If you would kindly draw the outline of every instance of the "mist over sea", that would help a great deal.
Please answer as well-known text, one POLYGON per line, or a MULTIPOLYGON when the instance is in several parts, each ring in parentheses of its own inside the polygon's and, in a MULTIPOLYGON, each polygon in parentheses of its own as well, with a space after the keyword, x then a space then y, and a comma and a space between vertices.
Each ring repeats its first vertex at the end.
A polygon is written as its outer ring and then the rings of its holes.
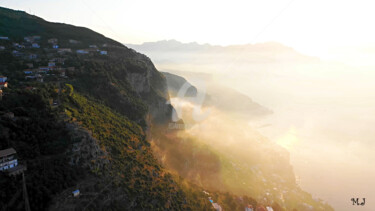
POLYGON ((244 94, 251 98, 255 102, 273 111, 273 114, 260 118, 249 120, 248 124, 263 135, 287 149, 290 153, 291 162, 299 185, 315 197, 320 198, 332 205, 337 210, 370 210, 375 204, 371 199, 375 198, 375 183, 372 178, 375 178, 375 171, 373 167, 375 144, 374 140, 375 134, 375 92, 375 75, 370 67, 362 67, 350 66, 335 62, 322 61, 318 58, 307 57, 279 44, 267 43, 262 48, 261 44, 244 47, 240 50, 231 48, 222 49, 216 46, 214 51, 207 45, 202 48, 194 44, 195 50, 184 50, 184 46, 173 43, 174 51, 167 47, 159 51, 149 49, 145 46, 138 46, 138 50, 147 54, 155 63, 158 69, 186 77, 188 81, 201 77, 244 94), (366 206, 353 207, 351 198, 367 198, 366 206))

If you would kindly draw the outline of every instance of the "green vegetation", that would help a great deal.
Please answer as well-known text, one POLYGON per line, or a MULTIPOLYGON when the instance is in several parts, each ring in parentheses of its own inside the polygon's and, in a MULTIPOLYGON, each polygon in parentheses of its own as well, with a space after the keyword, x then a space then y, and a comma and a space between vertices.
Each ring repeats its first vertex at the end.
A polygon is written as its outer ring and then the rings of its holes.
MULTIPOLYGON (((138 125, 120 114, 115 112, 97 101, 88 99, 75 92, 66 102, 66 112, 71 121, 79 122, 83 126, 93 132, 93 136, 99 140, 101 148, 108 152, 111 163, 109 169, 101 169, 95 174, 102 175, 107 175, 109 171, 117 186, 125 190, 135 201, 137 205, 131 209, 172 209, 195 210, 206 210, 211 206, 207 199, 206 195, 202 194, 202 190, 196 186, 189 184, 181 178, 175 178, 176 182, 171 174, 167 173, 162 169, 153 155, 149 144, 146 140, 142 130, 138 125)), ((227 194, 231 199, 232 201, 235 197, 233 195, 227 194)), ((220 198, 220 194, 217 194, 217 198, 220 198)), ((225 205, 225 201, 221 202, 225 205)))
MULTIPOLYGON (((44 38, 55 38, 59 39, 59 44, 66 46, 88 47, 88 45, 93 44, 108 44, 118 46, 123 46, 123 45, 115 41, 109 39, 100 34, 93 31, 89 29, 82 27, 78 27, 66 24, 56 23, 51 23, 44 20, 38 17, 30 15, 22 11, 16 11, 5 8, 0 7, 0 36, 6 36, 11 37, 18 42, 24 40, 22 39, 26 36, 38 35, 44 38), (70 39, 80 41, 80 43, 76 44, 70 44, 69 41, 70 39)), ((47 43, 47 39, 43 39, 43 43, 47 43)))
POLYGON ((147 112, 147 107, 130 85, 126 79, 127 70, 125 61, 119 64, 108 62, 86 61, 79 64, 80 69, 75 72, 75 79, 72 83, 78 91, 85 93, 103 102, 110 107, 133 120, 138 122, 144 127, 146 122, 142 122, 147 112))
MULTIPOLYGON (((1 117, 0 122, 0 149, 14 147, 17 151, 19 159, 28 169, 25 174, 30 202, 30 206, 35 210, 45 210, 53 195, 75 184, 78 180, 84 176, 84 172, 77 166, 72 166, 68 165, 68 158, 62 153, 69 147, 70 141, 70 136, 63 122, 59 120, 57 111, 52 110, 49 104, 49 99, 55 97, 56 93, 53 86, 41 85, 35 92, 16 90, 9 91, 7 96, 3 98, 0 104, 0 116, 10 112, 14 113, 15 117, 13 120, 6 117, 1 117)), ((24 210, 22 195, 22 185, 20 176, 14 178, 10 177, 3 173, 0 173, 0 207, 5 207, 9 210, 24 210)))

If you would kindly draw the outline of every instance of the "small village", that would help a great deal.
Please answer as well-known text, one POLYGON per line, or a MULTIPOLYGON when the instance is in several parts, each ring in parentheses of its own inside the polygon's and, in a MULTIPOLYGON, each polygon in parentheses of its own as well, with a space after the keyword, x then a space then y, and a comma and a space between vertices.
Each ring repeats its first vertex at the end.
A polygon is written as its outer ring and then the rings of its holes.
MULTIPOLYGON (((68 43, 72 46, 78 45, 77 47, 61 48, 57 38, 51 38, 44 40, 38 35, 24 37, 23 42, 15 42, 8 37, 0 36, 0 52, 7 52, 11 54, 11 56, 22 62, 22 63, 25 68, 17 71, 18 75, 17 74, 20 83, 27 82, 36 82, 42 83, 46 81, 54 82, 69 79, 67 72, 74 74, 76 67, 66 64, 66 61, 70 58, 77 56, 78 57, 91 57, 95 56, 104 57, 107 55, 107 50, 99 49, 98 45, 90 45, 82 49, 81 48, 77 49, 81 42, 76 40, 69 40, 68 43)), ((27 211, 29 206, 24 173, 27 169, 26 165, 18 159, 17 153, 14 148, 9 148, 5 149, 0 149, 0 171, 10 176, 16 176, 22 174, 24 200, 25 201, 27 211)), ((9 86, 8 82, 9 78, 0 72, 0 101, 6 93, 6 90, 9 86)), ((0 119, 9 120, 13 121, 15 118, 13 113, 9 112, 1 116, 0 119)), ((72 196, 76 197, 80 194, 78 190, 72 192, 72 196)), ((26 86, 25 89, 29 90, 33 90, 36 88, 30 86, 26 86)), ((58 105, 55 100, 52 105, 58 105)), ((106 43, 101 47, 106 48, 106 43)))
MULTIPOLYGON (((23 61, 24 69, 23 68, 24 79, 27 81, 33 81, 44 82, 47 77, 53 78, 55 80, 61 80, 68 79, 67 72, 74 73, 75 67, 66 63, 67 60, 75 56, 84 57, 91 57, 98 56, 102 57, 107 55, 107 44, 103 44, 100 49, 97 45, 93 44, 90 45, 85 48, 80 48, 82 45, 81 41, 71 39, 63 42, 70 47, 64 47, 64 44, 59 45, 59 40, 56 38, 49 38, 44 40, 41 36, 37 35, 24 37, 22 42, 15 42, 8 37, 0 36, 0 51, 7 51, 11 53, 11 55, 23 61)), ((4 95, 3 94, 2 88, 7 88, 8 84, 7 80, 7 76, 0 76, 0 96, 4 95)))

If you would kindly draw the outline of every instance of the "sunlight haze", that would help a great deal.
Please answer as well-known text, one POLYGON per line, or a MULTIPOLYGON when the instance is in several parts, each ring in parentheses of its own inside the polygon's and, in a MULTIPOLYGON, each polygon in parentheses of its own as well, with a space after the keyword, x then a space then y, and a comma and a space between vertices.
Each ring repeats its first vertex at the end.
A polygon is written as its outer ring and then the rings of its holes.
POLYGON ((185 42, 209 43, 219 45, 227 45, 274 41, 290 46, 305 54, 319 57, 325 59, 331 59, 350 64, 374 65, 375 49, 375 43, 373 39, 375 32, 372 26, 375 15, 372 1, 325 1, 291 0, 241 1, 149 1, 128 1, 110 0, 105 2, 101 1, 74 0, 60 1, 55 0, 49 1, 3 0, 0 5, 3 6, 26 11, 51 21, 61 22, 88 27, 107 36, 125 43, 138 43, 168 39, 175 39, 185 42))
MULTIPOLYGON (((232 193, 240 197, 250 195, 264 205, 281 204, 284 210, 352 210, 355 198, 366 198, 366 206, 357 203, 354 210, 374 211, 375 185, 374 155, 375 145, 375 30, 373 26, 375 4, 371 1, 276 0, 254 1, 239 0, 229 1, 180 1, 64 0, 2 0, 0 12, 0 54, 5 56, 0 57, 0 97, 5 96, 0 107, 0 129, 8 137, 18 139, 10 129, 2 129, 2 117, 7 119, 12 108, 17 113, 28 113, 18 108, 18 98, 13 98, 15 86, 29 93, 40 92, 33 85, 53 84, 48 89, 52 97, 42 97, 52 109, 66 115, 66 121, 79 122, 95 132, 109 144, 130 140, 132 144, 113 145, 106 153, 134 145, 137 159, 145 152, 149 152, 173 175, 187 179, 197 185, 206 203, 214 204, 210 195, 208 203, 206 191, 215 190, 232 193), (67 24, 53 24, 14 10, 22 10, 48 21, 67 24), (137 131, 137 136, 119 133, 128 130, 137 131), (147 143, 148 150, 136 141, 147 143), (1 110, 3 104, 7 109, 1 110)), ((160 176, 150 167, 148 174, 155 178, 160 176)), ((129 150, 115 154, 128 155, 135 151, 129 150)), ((112 173, 127 179, 127 173, 112 173)))

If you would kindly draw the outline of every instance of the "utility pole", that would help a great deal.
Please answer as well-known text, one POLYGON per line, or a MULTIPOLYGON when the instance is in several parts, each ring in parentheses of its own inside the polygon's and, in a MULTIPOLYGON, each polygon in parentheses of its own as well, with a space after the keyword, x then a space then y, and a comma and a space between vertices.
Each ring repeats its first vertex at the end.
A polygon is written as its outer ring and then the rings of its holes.
POLYGON ((29 199, 28 197, 26 184, 24 172, 22 173, 23 181, 23 195, 25 202, 25 210, 27 211, 31 211, 30 208, 29 199))

